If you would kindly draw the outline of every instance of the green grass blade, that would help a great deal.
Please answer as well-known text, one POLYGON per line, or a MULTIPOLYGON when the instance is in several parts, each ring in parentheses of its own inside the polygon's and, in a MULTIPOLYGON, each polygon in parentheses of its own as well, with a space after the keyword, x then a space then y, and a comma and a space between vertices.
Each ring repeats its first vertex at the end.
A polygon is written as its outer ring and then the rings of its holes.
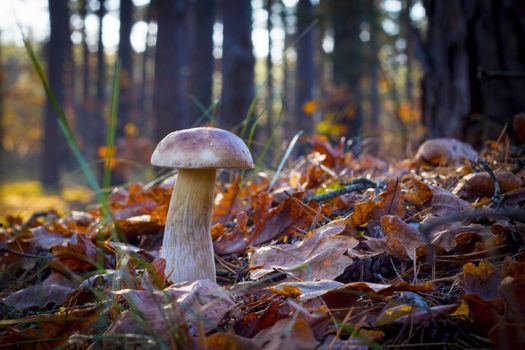
POLYGON ((70 127, 64 112, 54 94, 50 86, 46 75, 42 66, 38 60, 34 51, 28 39, 24 35, 23 40, 27 52, 47 95, 48 96, 57 115, 57 120, 60 129, 64 135, 68 145, 80 166, 88 184, 95 193, 97 200, 102 206, 103 214, 105 218, 111 218, 107 202, 99 185, 95 175, 84 158, 79 148, 75 137, 70 127))
POLYGON ((303 132, 304 131, 300 130, 295 135, 291 141, 279 165, 269 186, 268 192, 269 191, 270 191, 277 180, 287 160, 291 154, 292 151, 300 137, 303 132))

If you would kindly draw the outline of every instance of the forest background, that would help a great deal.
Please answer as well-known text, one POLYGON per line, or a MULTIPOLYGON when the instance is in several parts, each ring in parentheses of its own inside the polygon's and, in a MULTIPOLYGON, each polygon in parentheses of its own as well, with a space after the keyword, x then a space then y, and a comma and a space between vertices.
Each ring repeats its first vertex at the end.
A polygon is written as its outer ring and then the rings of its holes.
POLYGON ((200 125, 213 125, 231 130, 246 138, 253 131, 252 151, 261 167, 275 169, 292 137, 301 129, 305 134, 300 147, 307 147, 306 136, 319 133, 335 142, 344 136, 346 147, 391 160, 411 156, 419 143, 426 138, 445 136, 459 137, 478 147, 488 138, 497 138, 516 113, 525 111, 525 3, 517 0, 500 1, 338 0, 250 0, 132 0, 13 0, 0 3, 0 152, 1 210, 27 214, 43 206, 81 205, 93 199, 56 121, 56 115, 23 44, 22 34, 30 41, 46 71, 52 89, 66 115, 82 151, 95 173, 101 175, 105 156, 115 63, 120 62, 118 111, 112 185, 154 178, 148 159, 155 144, 170 131, 200 125))

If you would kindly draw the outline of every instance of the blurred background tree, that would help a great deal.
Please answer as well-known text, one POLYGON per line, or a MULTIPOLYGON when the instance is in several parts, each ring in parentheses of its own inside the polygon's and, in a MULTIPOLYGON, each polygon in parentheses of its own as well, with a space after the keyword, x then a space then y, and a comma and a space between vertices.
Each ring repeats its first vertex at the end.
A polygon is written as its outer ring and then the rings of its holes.
POLYGON ((3 104, 1 111, 2 174, 4 181, 39 180, 49 189, 83 182, 65 147, 63 135, 59 132, 55 118, 22 45, 20 31, 14 19, 19 17, 26 35, 32 40, 41 61, 47 68, 50 83, 74 129, 83 152, 94 169, 101 169, 100 157, 106 155, 105 139, 109 110, 109 94, 115 61, 121 61, 120 93, 114 175, 115 183, 147 179, 151 147, 171 130, 200 125, 213 125, 244 133, 256 124, 253 151, 257 155, 267 149, 262 166, 275 167, 291 137, 299 130, 325 135, 335 141, 342 137, 368 145, 363 150, 377 155, 401 158, 425 137, 448 136, 466 138, 479 145, 485 138, 497 136, 515 113, 525 110, 525 5, 519 0, 498 1, 376 0, 36 0, 29 3, 19 0, 0 2, 1 55, 3 104))

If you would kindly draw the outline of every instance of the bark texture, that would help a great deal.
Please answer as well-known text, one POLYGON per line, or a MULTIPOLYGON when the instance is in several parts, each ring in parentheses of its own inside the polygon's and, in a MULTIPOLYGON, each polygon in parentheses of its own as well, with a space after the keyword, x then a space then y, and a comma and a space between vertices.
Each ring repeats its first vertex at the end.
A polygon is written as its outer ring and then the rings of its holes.
POLYGON ((254 97, 254 67, 255 61, 253 53, 253 48, 251 36, 252 26, 252 9, 250 1, 241 0, 223 1, 223 45, 222 68, 222 87, 219 125, 227 129, 233 128, 239 125, 246 117, 251 103, 254 97))

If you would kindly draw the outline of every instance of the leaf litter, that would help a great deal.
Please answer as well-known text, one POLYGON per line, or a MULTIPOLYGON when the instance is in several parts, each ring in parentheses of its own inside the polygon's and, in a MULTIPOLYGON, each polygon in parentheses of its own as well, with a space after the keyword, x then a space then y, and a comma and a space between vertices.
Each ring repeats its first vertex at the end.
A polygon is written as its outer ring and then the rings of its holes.
MULTIPOLYGON (((453 139, 433 139, 422 144, 414 159, 392 164, 371 155, 355 156, 340 144, 333 145, 325 137, 310 138, 311 152, 283 169, 270 187, 271 175, 262 171, 245 178, 233 177, 229 184, 218 181, 212 219, 212 234, 216 254, 217 284, 208 280, 171 284, 164 274, 164 261, 160 258, 163 230, 174 178, 152 185, 135 184, 113 190, 108 199, 114 222, 103 220, 100 207, 60 215, 53 211, 37 213, 28 221, 8 216, 0 233, 0 345, 24 349, 81 348, 224 349, 361 349, 390 347, 519 348, 525 345, 525 255, 523 248, 525 229, 525 170, 512 160, 524 158, 524 147, 505 148, 490 140, 479 154, 468 145, 453 139), (117 231, 120 242, 111 239, 117 231)), ((523 115, 515 119, 515 128, 523 128, 523 115)))

